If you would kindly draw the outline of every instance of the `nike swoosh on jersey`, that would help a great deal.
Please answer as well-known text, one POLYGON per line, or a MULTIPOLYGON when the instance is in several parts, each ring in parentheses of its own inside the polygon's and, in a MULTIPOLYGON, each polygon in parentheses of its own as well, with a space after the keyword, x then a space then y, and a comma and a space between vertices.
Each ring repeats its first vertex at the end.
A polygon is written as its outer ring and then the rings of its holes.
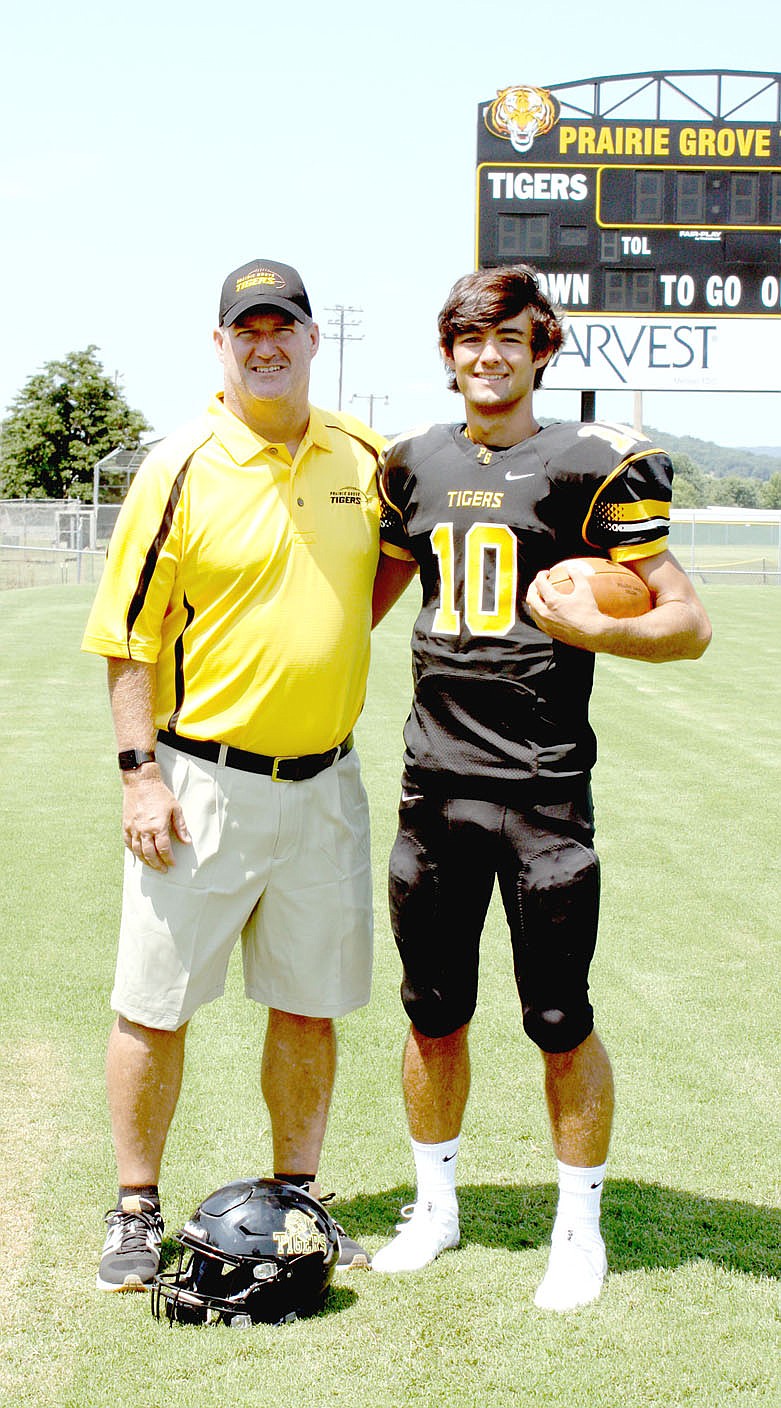
POLYGON ((531 477, 534 477, 534 472, 530 472, 522 474, 515 474, 508 470, 505 474, 506 480, 519 480, 531 477))

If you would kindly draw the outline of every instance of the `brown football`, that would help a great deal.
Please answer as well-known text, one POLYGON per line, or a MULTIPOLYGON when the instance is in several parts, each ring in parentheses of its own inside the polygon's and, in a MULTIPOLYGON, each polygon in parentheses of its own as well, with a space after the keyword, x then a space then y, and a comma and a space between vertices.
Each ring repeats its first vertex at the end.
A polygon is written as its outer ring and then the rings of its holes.
POLYGON ((615 618, 628 618, 643 615, 651 609, 651 597, 648 589, 640 577, 628 568, 606 559, 598 558, 575 558, 560 562, 550 569, 549 582, 566 595, 574 589, 569 569, 571 562, 589 576, 589 583, 597 605, 602 612, 615 618))

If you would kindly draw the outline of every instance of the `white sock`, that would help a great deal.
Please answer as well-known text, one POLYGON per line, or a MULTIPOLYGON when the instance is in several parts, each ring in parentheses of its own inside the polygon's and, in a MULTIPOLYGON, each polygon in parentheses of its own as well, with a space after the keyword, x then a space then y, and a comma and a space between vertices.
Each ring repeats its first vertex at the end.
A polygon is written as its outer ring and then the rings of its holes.
POLYGON ((557 1161, 559 1186, 559 1195, 554 1227, 560 1230, 578 1228, 599 1234, 600 1209, 602 1189, 607 1164, 586 1168, 575 1167, 557 1161))
POLYGON ((459 1136, 452 1140, 431 1144, 411 1140, 417 1179, 417 1202, 457 1210, 457 1198, 455 1189, 456 1175, 456 1160, 459 1144, 459 1136))
POLYGON ((605 1164, 589 1168, 575 1167, 558 1162, 559 1184, 559 1197, 551 1244, 551 1250, 545 1274, 535 1293, 534 1302, 538 1308, 562 1312, 572 1310, 591 1303, 600 1296, 607 1267, 604 1244, 599 1227, 600 1201, 605 1172, 605 1164))

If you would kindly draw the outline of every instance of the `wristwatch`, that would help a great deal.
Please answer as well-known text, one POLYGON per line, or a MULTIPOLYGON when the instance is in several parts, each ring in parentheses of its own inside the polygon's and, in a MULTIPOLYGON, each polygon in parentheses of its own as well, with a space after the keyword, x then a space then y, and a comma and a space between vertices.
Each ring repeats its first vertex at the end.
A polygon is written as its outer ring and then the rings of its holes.
POLYGON ((136 770, 146 763, 155 761, 155 752, 148 752, 136 748, 118 752, 118 763, 120 771, 124 772, 136 770))

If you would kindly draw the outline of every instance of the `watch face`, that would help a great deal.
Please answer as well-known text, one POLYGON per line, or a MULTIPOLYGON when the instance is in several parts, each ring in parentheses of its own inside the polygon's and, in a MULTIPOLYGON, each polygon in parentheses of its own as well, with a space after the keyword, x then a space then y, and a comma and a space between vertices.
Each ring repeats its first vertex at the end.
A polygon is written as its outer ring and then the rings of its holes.
POLYGON ((121 771, 135 770, 147 762, 155 760, 155 754, 136 749, 119 751, 118 758, 119 767, 121 771))

